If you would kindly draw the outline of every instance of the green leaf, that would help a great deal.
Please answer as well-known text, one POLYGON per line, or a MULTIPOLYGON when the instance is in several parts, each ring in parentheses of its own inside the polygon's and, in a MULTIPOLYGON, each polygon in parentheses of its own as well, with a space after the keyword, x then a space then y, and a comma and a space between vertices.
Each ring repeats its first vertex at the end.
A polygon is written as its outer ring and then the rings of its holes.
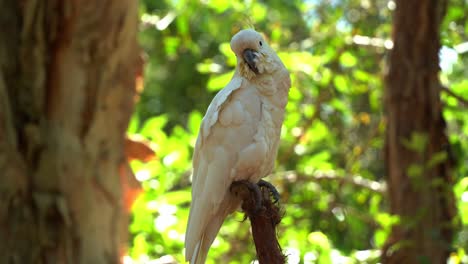
POLYGON ((441 152, 434 153, 428 162, 427 167, 429 168, 433 168, 433 167, 438 165, 442 163, 447 160, 447 152, 445 151, 439 151, 441 152))
POLYGON ((353 77, 360 81, 364 82, 368 82, 369 78, 370 78, 370 74, 367 72, 360 70, 356 69, 358 70, 353 70, 353 77))
POLYGON ((331 157, 331 155, 329 151, 324 150, 318 153, 311 155, 307 160, 306 166, 307 164, 306 170, 321 170, 325 171, 331 169, 331 165, 329 161, 331 157))
POLYGON ((463 177, 455 186, 454 191, 458 201, 460 201, 456 204, 458 204, 459 214, 462 221, 462 222, 465 226, 468 225, 468 177, 463 177))
POLYGON ((139 129, 140 121, 139 116, 137 114, 133 114, 131 118, 127 129, 127 133, 132 134, 133 134, 137 133, 138 127, 139 129))
POLYGON ((410 139, 406 139, 406 138, 402 140, 402 143, 407 149, 412 150, 418 153, 421 153, 426 149, 428 141, 427 133, 413 132, 411 135, 410 139))
POLYGON ((356 65, 357 63, 357 58, 349 52, 344 52, 340 57, 340 62, 342 66, 347 67, 352 67, 356 65))
POLYGON ((334 84, 337 90, 343 93, 347 93, 349 89, 348 90, 348 85, 346 80, 344 76, 342 75, 338 75, 333 78, 333 80, 334 84))
POLYGON ((176 24, 179 31, 181 35, 185 35, 188 33, 189 29, 189 21, 187 16, 178 16, 176 20, 176 24))
POLYGON ((220 75, 212 76, 209 80, 207 86, 207 90, 210 91, 216 91, 220 90, 226 86, 232 78, 234 71, 231 71, 220 75))
POLYGON ((330 243, 326 235, 321 232, 317 231, 318 232, 313 232, 308 235, 308 241, 312 244, 317 245, 325 249, 329 249, 330 247, 330 243))
POLYGON ((168 119, 166 115, 161 115, 149 119, 147 120, 140 131, 140 134, 147 137, 154 137, 155 134, 161 131, 166 124, 168 120, 168 119))
POLYGON ((329 85, 330 82, 332 78, 332 70, 331 72, 328 68, 324 68, 320 73, 320 75, 319 80, 318 80, 321 85, 325 86, 329 85))
POLYGON ((255 19, 255 20, 259 21, 264 19, 265 18, 267 13, 266 9, 264 5, 260 3, 254 3, 252 7, 252 13, 255 19))
POLYGON ((290 70, 296 72, 303 72, 309 75, 315 74, 317 68, 322 62, 320 56, 315 56, 308 52, 291 52, 287 53, 280 53, 279 55, 283 61, 285 65, 287 65, 290 70))
POLYGON ((168 37, 164 39, 165 41, 164 45, 166 53, 170 56, 173 56, 177 54, 177 50, 180 44, 181 40, 180 38, 176 37, 168 37))
POLYGON ((318 120, 317 122, 316 120, 307 132, 307 138, 308 138, 310 142, 320 142, 326 139, 330 132, 328 129, 328 127, 322 122, 318 120))
POLYGON ((206 74, 211 73, 217 73, 222 70, 222 66, 218 64, 213 62, 213 60, 208 59, 196 65, 196 67, 198 72, 206 74))
POLYGON ((421 176, 424 170, 422 166, 420 165, 415 164, 411 164, 407 169, 407 173, 409 177, 414 178, 421 176))
POLYGON ((230 43, 228 42, 224 42, 219 45, 219 50, 223 55, 227 57, 231 56, 235 56, 232 51, 230 45, 230 43))
POLYGON ((209 1, 205 1, 205 2, 207 5, 218 13, 222 13, 227 10, 230 6, 230 1, 226 0, 207 0, 209 1))
POLYGON ((290 89, 289 94, 289 100, 294 101, 298 101, 302 99, 303 98, 303 94, 300 90, 296 88, 297 89, 290 89))
POLYGON ((190 113, 188 121, 188 128, 191 133, 196 134, 198 133, 202 119, 203 117, 201 113, 197 111, 194 111, 190 113))
POLYGON ((191 201, 191 191, 187 189, 187 190, 174 191, 170 192, 167 193, 159 197, 158 196, 158 200, 164 201, 166 203, 172 205, 179 205, 185 203, 187 203, 191 201))

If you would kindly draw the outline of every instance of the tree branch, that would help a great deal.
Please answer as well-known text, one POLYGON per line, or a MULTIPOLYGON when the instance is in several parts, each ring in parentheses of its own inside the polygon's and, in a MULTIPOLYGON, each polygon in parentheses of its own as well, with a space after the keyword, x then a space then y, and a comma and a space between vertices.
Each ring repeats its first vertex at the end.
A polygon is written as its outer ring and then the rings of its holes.
POLYGON ((283 254, 276 236, 276 227, 279 223, 281 218, 280 209, 278 205, 272 202, 270 195, 270 190, 266 188, 261 188, 256 184, 245 181, 238 181, 232 183, 230 190, 233 194, 242 199, 242 208, 251 222, 253 239, 255 244, 258 260, 260 264, 286 264, 286 258, 283 254))
POLYGON ((468 99, 466 99, 450 90, 450 89, 444 86, 441 86, 441 90, 451 96, 458 100, 458 102, 459 102, 466 107, 468 106, 468 99))
POLYGON ((384 194, 387 191, 386 184, 381 182, 367 179, 359 175, 341 176, 334 171, 326 172, 318 172, 312 175, 298 173, 295 171, 284 171, 273 174, 273 178, 274 177, 284 178, 292 182, 327 181, 335 181, 361 188, 365 188, 371 191, 384 194))

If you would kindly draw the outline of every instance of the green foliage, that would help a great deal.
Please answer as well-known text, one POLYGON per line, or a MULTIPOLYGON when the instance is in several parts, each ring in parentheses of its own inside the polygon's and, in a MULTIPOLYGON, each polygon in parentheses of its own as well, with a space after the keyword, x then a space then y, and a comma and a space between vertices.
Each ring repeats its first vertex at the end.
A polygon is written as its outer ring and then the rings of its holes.
POLYGON ((427 134, 418 132, 413 132, 410 139, 402 139, 402 143, 407 149, 411 150, 420 154, 424 152, 426 148, 428 143, 428 139, 427 134))
MULTIPOLYGON (((280 243, 289 255, 290 263, 378 263, 379 252, 393 225, 401 220, 388 213, 384 182, 383 149, 385 123, 382 106, 383 96, 382 73, 390 35, 391 3, 382 0, 312 1, 293 0, 239 1, 142 0, 140 7, 140 42, 146 54, 145 89, 128 129, 128 133, 141 135, 153 142, 158 159, 147 163, 133 162, 132 166, 145 191, 134 206, 130 231, 132 235, 130 254, 134 260, 144 262, 151 259, 168 258, 183 263, 183 242, 190 201, 190 178, 191 158, 202 116, 215 93, 227 84, 233 73, 235 58, 229 47, 230 37, 241 28, 254 27, 268 36, 270 42, 291 72, 292 83, 275 174, 268 178, 281 192, 285 215, 279 229, 280 243)), ((468 116, 459 100, 443 92, 444 111, 452 150, 432 156, 428 163, 408 167, 408 175, 419 176, 426 167, 434 166, 447 159, 453 159, 458 165, 454 175, 457 183, 455 191, 463 227, 453 246, 458 249, 452 258, 467 259, 468 239, 468 116)), ((209 263, 249 263, 256 257, 247 223, 241 213, 228 217, 211 249, 209 263)), ((443 44, 453 49, 467 38, 466 2, 452 0, 443 29, 443 44)), ((463 53, 441 77, 449 89, 459 95, 468 95, 467 69, 468 53, 463 53)), ((401 142, 409 149, 419 153, 428 146, 424 134, 415 134, 401 142)))

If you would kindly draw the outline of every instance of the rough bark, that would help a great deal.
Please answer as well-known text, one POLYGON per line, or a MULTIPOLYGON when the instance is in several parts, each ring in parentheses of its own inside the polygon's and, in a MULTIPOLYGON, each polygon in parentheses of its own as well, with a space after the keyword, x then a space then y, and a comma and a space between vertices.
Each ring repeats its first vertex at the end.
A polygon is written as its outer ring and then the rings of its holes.
POLYGON ((139 51, 136 41, 137 19, 137 1, 113 0, 104 1, 38 0, 21 1, 11 0, 1 0, 0 21, 0 144, 0 263, 117 263, 122 242, 123 204, 119 170, 126 162, 123 152, 126 127, 132 111, 136 67, 139 51))
POLYGON ((399 0, 394 14, 393 31, 394 49, 390 52, 388 73, 386 77, 386 99, 385 104, 387 113, 386 158, 390 207, 391 213, 400 217, 400 223, 394 226, 386 244, 383 249, 382 258, 383 263, 445 263, 449 255, 452 238, 453 218, 455 214, 451 176, 451 166, 448 141, 445 132, 445 122, 442 115, 442 108, 440 99, 439 66, 438 52, 440 47, 439 30, 446 8, 446 0, 425 0, 415 1, 399 0))

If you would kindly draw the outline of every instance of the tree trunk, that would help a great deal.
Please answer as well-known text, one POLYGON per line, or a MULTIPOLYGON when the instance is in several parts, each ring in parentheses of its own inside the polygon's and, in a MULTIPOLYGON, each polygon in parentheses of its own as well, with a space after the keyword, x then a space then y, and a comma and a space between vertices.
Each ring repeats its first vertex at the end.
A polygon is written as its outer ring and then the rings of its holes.
POLYGON ((126 127, 132 111, 136 69, 139 50, 136 42, 137 20, 137 1, 116 0, 84 1, 56 0, 0 0, 0 198, 0 263, 118 263, 122 240, 125 235, 121 183, 118 170, 125 165, 123 150, 126 127))
POLYGON ((439 66, 438 52, 440 47, 439 30, 447 4, 445 0, 421 0, 417 1, 399 0, 394 14, 393 31, 394 47, 390 54, 388 75, 386 77, 386 98, 385 103, 388 121, 386 139, 386 160, 389 189, 390 209, 392 214, 399 216, 399 224, 395 225, 383 249, 382 258, 383 263, 445 263, 449 255, 452 238, 453 220, 455 213, 451 176, 451 165, 448 141, 444 131, 445 127, 440 99, 439 66))

